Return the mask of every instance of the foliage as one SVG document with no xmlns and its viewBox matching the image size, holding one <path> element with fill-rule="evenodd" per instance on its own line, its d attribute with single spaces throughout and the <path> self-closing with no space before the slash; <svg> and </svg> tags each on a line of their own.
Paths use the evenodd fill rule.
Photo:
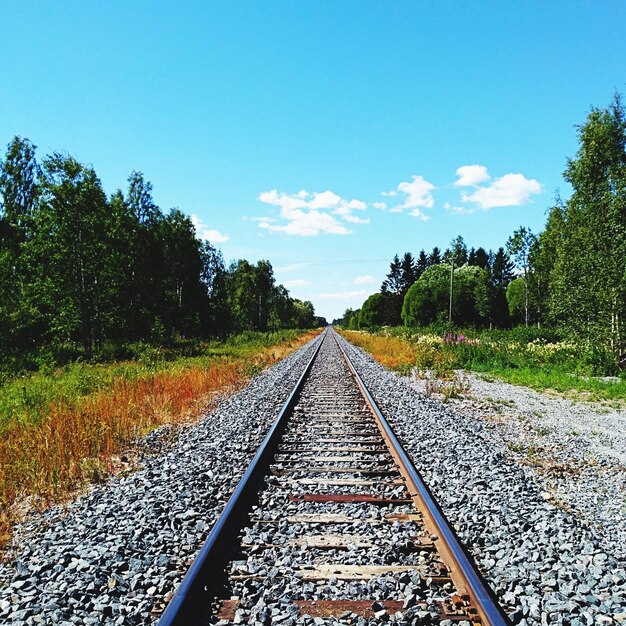
<svg viewBox="0 0 626 626">
<path fill-rule="evenodd" d="M 626 377 L 611 379 L 602 378 L 606 373 L 611 371 L 612 363 L 610 351 L 590 348 L 563 338 L 555 330 L 522 326 L 509 330 L 483 330 L 467 329 L 463 332 L 439 334 L 441 329 L 432 327 L 419 329 L 404 327 L 382 330 L 375 333 L 346 333 L 350 341 L 372 353 L 378 361 L 389 367 L 406 371 L 412 367 L 433 372 L 439 380 L 455 380 L 454 370 L 464 369 L 496 376 L 510 382 L 540 389 L 550 389 L 585 399 L 626 400 Z"/>
<path fill-rule="evenodd" d="M 626 256 L 626 114 L 620 97 L 616 95 L 612 103 L 605 109 L 593 108 L 585 123 L 579 127 L 579 149 L 575 158 L 570 160 L 564 176 L 574 189 L 572 197 L 566 202 L 560 215 L 554 215 L 551 237 L 556 249 L 554 264 L 549 278 L 550 314 L 552 320 L 567 327 L 578 336 L 584 338 L 591 344 L 599 342 L 609 348 L 616 362 L 623 358 L 626 347 L 623 325 L 626 314 L 626 276 L 624 260 Z"/>
<path fill-rule="evenodd" d="M 437 322 L 444 322 L 448 317 L 449 311 L 451 272 L 453 275 L 452 319 L 455 324 L 466 325 L 482 325 L 487 321 L 489 314 L 490 297 L 487 271 L 476 266 L 463 265 L 452 272 L 451 265 L 442 264 L 429 267 L 409 290 L 405 298 L 402 311 L 402 319 L 406 326 L 422 326 Z"/>
<path fill-rule="evenodd" d="M 5 382 L 0 388 L 0 544 L 7 536 L 2 536 L 12 521 L 13 503 L 26 496 L 38 496 L 43 504 L 47 500 L 57 500 L 82 483 L 100 479 L 115 470 L 115 455 L 128 448 L 137 437 L 162 424 L 176 424 L 196 418 L 221 395 L 245 382 L 246 377 L 281 358 L 310 339 L 316 333 L 288 330 L 274 333 L 248 333 L 244 336 L 231 337 L 229 341 L 201 344 L 187 341 L 167 349 L 140 343 L 132 347 L 137 360 L 104 365 L 74 363 L 66 367 Z M 194 356 L 180 356 L 190 350 Z"/>
<path fill-rule="evenodd" d="M 411 285 L 416 281 L 420 274 L 418 267 L 410 252 L 406 252 L 400 261 L 398 255 L 395 255 L 391 263 L 389 272 L 381 287 L 381 293 L 395 295 L 401 302 Z M 400 312 L 398 307 L 397 319 L 392 322 L 396 324 L 400 322 Z"/>
<path fill-rule="evenodd" d="M 527 326 L 529 323 L 529 297 L 532 251 L 537 243 L 537 239 L 530 229 L 522 226 L 513 233 L 507 242 L 507 250 L 513 259 L 517 267 L 521 270 L 523 279 L 522 285 L 524 290 L 524 321 Z"/>
<path fill-rule="evenodd" d="M 402 304 L 402 300 L 401 295 L 387 292 L 376 293 L 369 297 L 363 304 L 359 312 L 358 323 L 360 328 L 369 328 L 377 326 L 390 325 L 397 325 L 397 321 L 400 317 L 400 312 Z"/>
<path fill-rule="evenodd" d="M 198 339 L 223 338 L 232 332 L 277 330 L 283 328 L 311 328 L 318 322 L 312 304 L 291 298 L 286 288 L 276 285 L 271 264 L 264 259 L 253 265 L 242 259 L 227 269 L 220 252 L 207 241 L 199 241 L 192 220 L 177 208 L 164 214 L 154 201 L 152 185 L 138 170 L 130 173 L 126 195 L 119 189 L 108 199 L 94 169 L 59 151 L 45 158 L 41 168 L 35 157 L 35 145 L 17 136 L 10 142 L 4 161 L 0 161 L 0 356 L 6 373 L 63 363 L 69 358 L 99 359 L 105 345 L 110 352 L 123 352 L 126 345 L 138 342 L 167 343 L 186 336 Z"/>
<path fill-rule="evenodd" d="M 526 318 L 526 300 L 527 290 L 526 286 L 527 280 L 523 277 L 512 280 L 506 289 L 506 297 L 509 309 L 509 313 L 512 319 L 516 323 L 525 322 Z"/>
<path fill-rule="evenodd" d="M 607 108 L 593 108 L 578 130 L 579 148 L 575 158 L 569 160 L 564 176 L 573 189 L 573 196 L 564 202 L 558 197 L 550 209 L 544 231 L 536 235 L 526 226 L 520 226 L 496 252 L 481 247 L 468 249 L 461 235 L 455 237 L 443 253 L 435 246 L 430 254 L 421 249 L 416 261 L 410 252 L 394 257 L 380 292 L 404 295 L 401 322 L 414 328 L 432 324 L 446 325 L 450 314 L 450 289 L 452 285 L 452 325 L 505 330 L 518 322 L 552 327 L 593 353 L 598 368 L 607 370 L 626 369 L 626 334 L 624 327 L 626 316 L 626 237 L 626 113 L 620 96 L 616 95 Z M 371 327 L 371 296 L 360 319 L 352 310 L 346 311 L 341 321 L 346 328 Z M 400 325 L 398 318 L 391 325 Z M 605 357 L 611 355 L 607 365 Z"/>
</svg>

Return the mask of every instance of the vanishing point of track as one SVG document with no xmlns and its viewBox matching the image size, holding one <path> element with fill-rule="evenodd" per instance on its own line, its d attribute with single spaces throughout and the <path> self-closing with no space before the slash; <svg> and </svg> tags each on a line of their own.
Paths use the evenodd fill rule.
<svg viewBox="0 0 626 626">
<path fill-rule="evenodd" d="M 331 329 L 323 333 L 306 367 L 160 621 L 161 626 L 223 622 L 276 624 L 306 615 L 324 619 L 358 616 L 377 621 L 393 619 L 402 623 L 422 623 L 434 619 L 499 626 L 510 623 L 411 462 Z"/>
</svg>

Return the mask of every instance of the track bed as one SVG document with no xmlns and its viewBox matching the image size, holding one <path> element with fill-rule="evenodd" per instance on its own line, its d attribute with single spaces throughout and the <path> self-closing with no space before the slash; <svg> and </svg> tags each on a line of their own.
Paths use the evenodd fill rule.
<svg viewBox="0 0 626 626">
<path fill-rule="evenodd" d="M 247 483 L 233 497 L 248 502 L 222 520 L 222 534 L 215 529 L 179 592 L 161 620 L 161 624 L 204 623 L 236 624 L 377 623 L 385 621 L 407 624 L 444 623 L 507 624 L 507 620 L 466 555 L 425 489 L 411 464 L 330 331 L 326 331 L 317 352 L 257 456 Z"/>
</svg>

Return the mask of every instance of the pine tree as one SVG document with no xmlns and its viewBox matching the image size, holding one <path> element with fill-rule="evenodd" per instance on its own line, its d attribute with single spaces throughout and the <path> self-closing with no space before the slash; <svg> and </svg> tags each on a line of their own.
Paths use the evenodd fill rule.
<svg viewBox="0 0 626 626">
<path fill-rule="evenodd" d="M 430 264 L 429 257 L 422 248 L 419 254 L 418 259 L 416 263 L 416 281 L 420 277 L 429 266 Z"/>
<path fill-rule="evenodd" d="M 439 248 L 436 245 L 429 256 L 429 265 L 437 265 L 442 263 L 441 253 Z"/>
<path fill-rule="evenodd" d="M 401 291 L 403 282 L 402 275 L 402 268 L 400 260 L 396 253 L 390 265 L 390 270 L 381 286 L 381 293 L 390 293 L 397 294 Z"/>
</svg>

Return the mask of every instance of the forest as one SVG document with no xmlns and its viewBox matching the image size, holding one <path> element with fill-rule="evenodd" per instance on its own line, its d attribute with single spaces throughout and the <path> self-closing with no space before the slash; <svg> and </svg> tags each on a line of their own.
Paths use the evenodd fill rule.
<svg viewBox="0 0 626 626">
<path fill-rule="evenodd" d="M 544 230 L 536 234 L 523 225 L 513 232 L 504 245 L 494 252 L 481 247 L 469 249 L 460 235 L 443 251 L 436 247 L 429 253 L 396 255 L 378 293 L 371 295 L 358 310 L 348 309 L 336 323 L 350 329 L 405 325 L 414 328 L 434 325 L 446 332 L 463 328 L 509 328 L 519 325 L 543 329 L 544 334 L 572 339 L 600 354 L 599 361 L 608 364 L 607 370 L 623 368 L 626 364 L 626 341 L 624 323 L 626 316 L 626 113 L 620 96 L 616 94 L 608 107 L 592 109 L 584 123 L 578 127 L 579 148 L 576 155 L 567 161 L 564 178 L 573 190 L 568 200 L 557 199 L 549 209 Z"/>
<path fill-rule="evenodd" d="M 118 190 L 108 197 L 94 169 L 59 151 L 37 161 L 35 145 L 16 135 L 9 144 L 4 159 L 0 161 L 0 361 L 6 374 L 69 362 L 79 358 L 108 361 L 127 357 L 129 346 L 140 341 L 162 345 L 178 339 L 222 339 L 239 332 L 313 328 L 325 321 L 315 317 L 313 303 L 292 298 L 286 288 L 276 283 L 271 263 L 263 259 L 254 264 L 241 259 L 226 266 L 222 254 L 208 241 L 199 241 L 191 219 L 176 207 L 165 213 L 154 202 L 152 186 L 138 170 L 130 174 L 126 191 Z"/>
</svg>

